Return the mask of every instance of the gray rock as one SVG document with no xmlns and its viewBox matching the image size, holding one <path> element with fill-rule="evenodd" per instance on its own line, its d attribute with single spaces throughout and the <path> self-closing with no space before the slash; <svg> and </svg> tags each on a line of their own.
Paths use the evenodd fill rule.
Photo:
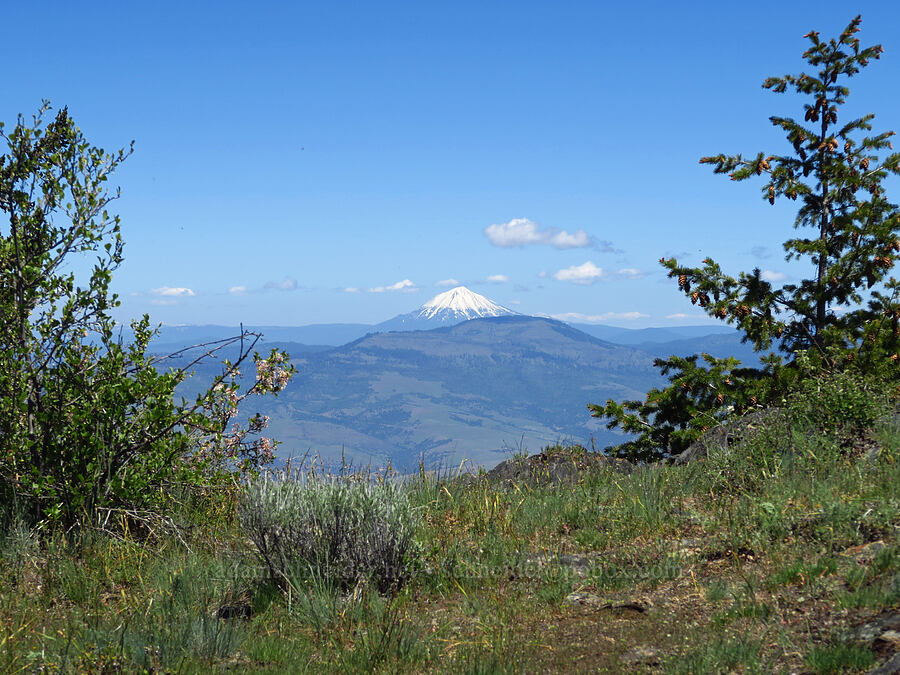
<svg viewBox="0 0 900 675">
<path fill-rule="evenodd" d="M 249 619 L 252 614 L 251 606 L 247 603 L 224 604 L 216 611 L 216 618 L 225 620 L 230 619 Z"/>
<path fill-rule="evenodd" d="M 871 643 L 886 633 L 896 632 L 900 631 L 900 612 L 885 612 L 873 620 L 857 628 L 854 632 L 854 637 L 861 642 Z"/>
<path fill-rule="evenodd" d="M 868 675 L 897 675 L 900 671 L 900 653 L 896 653 L 892 658 L 873 669 L 868 671 Z"/>
<path fill-rule="evenodd" d="M 883 551 L 886 547 L 885 543 L 881 540 L 851 547 L 841 552 L 841 556 L 852 558 L 860 563 L 868 563 L 873 561 L 881 551 Z"/>
<path fill-rule="evenodd" d="M 538 569 L 543 569 L 549 567 L 555 567 L 568 572 L 579 577 L 586 577 L 598 563 L 597 556 L 578 554 L 569 554 L 561 553 L 559 554 L 526 554 L 523 559 L 525 564 Z"/>
<path fill-rule="evenodd" d="M 900 651 L 900 632 L 893 630 L 888 630 L 881 634 L 875 641 L 876 647 L 880 647 L 891 650 L 892 652 L 896 652 Z"/>
<path fill-rule="evenodd" d="M 505 481 L 510 482 L 571 484 L 577 482 L 585 472 L 607 469 L 622 473 L 630 473 L 634 468 L 632 464 L 626 460 L 615 458 L 596 452 L 588 452 L 582 448 L 544 453 L 522 458 L 512 458 L 502 462 L 486 473 L 488 481 Z"/>
<path fill-rule="evenodd" d="M 564 605 L 579 606 L 596 606 L 601 604 L 605 601 L 600 596 L 591 593 L 580 591 L 576 591 L 569 594 L 563 602 Z"/>
<path fill-rule="evenodd" d="M 638 646 L 621 655 L 620 659 L 623 663 L 635 665 L 639 664 L 648 665 L 657 665 L 659 662 L 660 650 L 651 647 L 643 646 Z"/>
<path fill-rule="evenodd" d="M 786 416 L 780 408 L 765 408 L 748 413 L 741 417 L 722 424 L 707 431 L 684 451 L 670 460 L 673 465 L 683 465 L 707 457 L 710 451 L 725 449 L 750 437 L 756 432 L 767 426 L 781 422 Z"/>
</svg>

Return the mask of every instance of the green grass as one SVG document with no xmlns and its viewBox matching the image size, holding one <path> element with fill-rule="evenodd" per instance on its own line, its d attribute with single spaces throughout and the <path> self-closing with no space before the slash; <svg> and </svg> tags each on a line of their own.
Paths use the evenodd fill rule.
<svg viewBox="0 0 900 675">
<path fill-rule="evenodd" d="M 288 583 L 271 577 L 238 517 L 238 494 L 207 495 L 174 516 L 188 526 L 180 539 L 127 528 L 125 520 L 103 532 L 86 529 L 79 534 L 34 533 L 14 524 L 0 536 L 0 672 L 279 672 L 490 673 L 596 671 L 663 672 L 862 672 L 878 660 L 870 645 L 849 640 L 850 629 L 881 611 L 900 606 L 900 496 L 900 440 L 896 429 L 881 430 L 882 452 L 876 462 L 850 456 L 829 438 L 796 431 L 764 437 L 751 447 L 687 467 L 645 466 L 626 476 L 606 469 L 584 474 L 575 485 L 490 485 L 482 478 L 464 482 L 425 473 L 405 483 L 402 494 L 416 542 L 414 572 L 405 584 L 383 591 L 364 577 L 346 577 L 338 584 L 312 569 Z M 883 542 L 857 556 L 853 551 L 872 542 Z M 565 602 L 577 590 L 584 602 Z M 228 607 L 234 618 L 219 618 Z"/>
<path fill-rule="evenodd" d="M 824 675 L 828 674 L 863 671 L 870 668 L 875 662 L 872 652 L 859 645 L 840 643 L 813 648 L 807 656 L 806 663 L 812 672 Z"/>
</svg>

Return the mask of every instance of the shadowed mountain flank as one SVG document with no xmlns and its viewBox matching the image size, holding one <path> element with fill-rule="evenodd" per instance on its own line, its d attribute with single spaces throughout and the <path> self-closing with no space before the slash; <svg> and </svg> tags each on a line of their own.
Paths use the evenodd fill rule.
<svg viewBox="0 0 900 675">
<path fill-rule="evenodd" d="M 308 449 L 328 457 L 339 457 L 342 452 L 357 461 L 381 464 L 389 458 L 397 467 L 412 467 L 423 457 L 427 464 L 455 464 L 465 459 L 491 467 L 522 446 L 532 449 L 564 439 L 590 444 L 592 436 L 599 447 L 621 440 L 590 417 L 585 405 L 591 401 L 640 397 L 649 387 L 659 384 L 659 376 L 646 352 L 601 341 L 558 321 L 516 315 L 471 320 L 451 327 L 432 330 L 376 333 L 331 351 L 305 354 L 293 360 L 298 369 L 294 381 L 269 409 L 273 434 L 283 442 L 281 454 L 301 454 Z"/>
</svg>

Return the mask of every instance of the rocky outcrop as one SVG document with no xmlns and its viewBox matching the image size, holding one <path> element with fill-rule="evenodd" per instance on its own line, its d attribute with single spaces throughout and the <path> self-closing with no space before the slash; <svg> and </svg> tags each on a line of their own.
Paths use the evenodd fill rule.
<svg viewBox="0 0 900 675">
<path fill-rule="evenodd" d="M 741 417 L 727 422 L 711 429 L 704 434 L 684 451 L 670 460 L 673 465 L 683 465 L 707 457 L 711 451 L 727 448 L 751 437 L 762 429 L 781 422 L 785 419 L 784 411 L 778 408 L 765 408 L 748 413 Z"/>
<path fill-rule="evenodd" d="M 634 465 L 627 460 L 611 457 L 602 453 L 589 451 L 581 446 L 568 447 L 553 447 L 531 456 L 518 456 L 502 461 L 487 472 L 479 473 L 459 473 L 453 479 L 460 484 L 467 484 L 482 480 L 495 484 L 500 483 L 517 483 L 535 485 L 560 484 L 577 484 L 585 474 L 606 470 L 629 475 L 634 469 Z"/>
<path fill-rule="evenodd" d="M 869 675 L 892 675 L 900 673 L 900 612 L 893 610 L 888 610 L 863 625 L 857 627 L 851 634 L 856 640 L 870 649 L 879 657 L 881 664 L 869 671 Z"/>
<path fill-rule="evenodd" d="M 607 469 L 622 473 L 630 473 L 634 467 L 628 460 L 613 458 L 598 452 L 590 452 L 583 448 L 575 447 L 546 451 L 524 458 L 516 457 L 503 461 L 486 473 L 486 478 L 492 482 L 506 481 L 511 482 L 544 483 L 576 483 L 586 472 Z"/>
</svg>

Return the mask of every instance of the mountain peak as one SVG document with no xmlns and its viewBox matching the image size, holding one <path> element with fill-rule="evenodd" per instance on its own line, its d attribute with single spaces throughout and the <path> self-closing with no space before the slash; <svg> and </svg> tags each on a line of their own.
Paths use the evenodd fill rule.
<svg viewBox="0 0 900 675">
<path fill-rule="evenodd" d="M 464 320 L 486 317 L 517 314 L 515 312 L 497 304 L 485 297 L 472 291 L 464 286 L 459 286 L 439 294 L 423 305 L 415 317 L 421 319 L 432 319 L 439 318 L 445 320 L 449 319 Z"/>
<path fill-rule="evenodd" d="M 418 309 L 406 314 L 402 314 L 375 326 L 376 332 L 422 330 L 451 326 L 473 319 L 513 315 L 518 315 L 518 313 L 495 303 L 463 286 L 458 286 L 435 296 Z"/>
</svg>

